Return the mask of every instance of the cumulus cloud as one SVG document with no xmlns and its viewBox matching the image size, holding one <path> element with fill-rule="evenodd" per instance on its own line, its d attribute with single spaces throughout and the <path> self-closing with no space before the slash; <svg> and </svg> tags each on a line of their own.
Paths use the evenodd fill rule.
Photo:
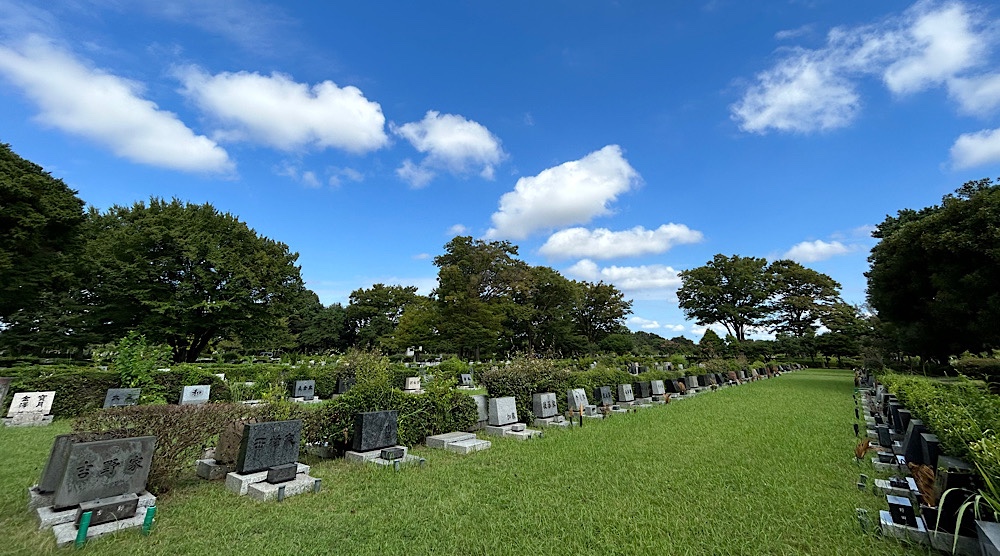
<svg viewBox="0 0 1000 556">
<path fill-rule="evenodd" d="M 516 182 L 514 190 L 503 195 L 499 202 L 499 210 L 491 216 L 493 226 L 486 234 L 488 238 L 524 239 L 535 231 L 588 222 L 595 217 L 610 214 L 612 210 L 609 206 L 621 195 L 639 184 L 640 176 L 625 159 L 619 145 L 609 145 L 578 160 L 566 162 L 558 166 L 546 169 L 535 176 L 521 178 Z"/>
<path fill-rule="evenodd" d="M 506 156 L 501 146 L 500 140 L 483 125 L 455 114 L 441 114 L 436 111 L 428 111 L 423 120 L 392 127 L 393 133 L 407 140 L 418 151 L 427 155 L 419 166 L 423 174 L 416 174 L 411 170 L 397 173 L 416 187 L 425 185 L 438 169 L 457 175 L 465 175 L 474 172 L 487 179 L 493 180 L 495 168 Z M 418 175 L 422 180 L 419 185 L 409 180 Z M 412 162 L 408 160 L 403 164 L 413 166 Z"/>
<path fill-rule="evenodd" d="M 681 286 L 681 280 L 676 270 L 671 267 L 663 265 L 647 265 L 626 267 L 614 266 L 600 268 L 593 260 L 583 259 L 567 269 L 567 273 L 588 281 L 602 281 L 613 284 L 624 291 L 651 290 L 673 290 Z"/>
<path fill-rule="evenodd" d="M 434 172 L 420 165 L 415 164 L 409 159 L 405 159 L 401 167 L 396 169 L 396 174 L 402 179 L 410 184 L 414 188 L 421 188 L 427 185 L 434 177 Z"/>
<path fill-rule="evenodd" d="M 364 180 L 364 175 L 359 171 L 349 167 L 331 167 L 329 170 L 328 185 L 335 187 L 340 186 L 344 180 L 355 182 L 360 182 Z"/>
<path fill-rule="evenodd" d="M 865 76 L 877 76 L 893 94 L 907 94 L 950 82 L 981 62 L 991 40 L 987 31 L 977 26 L 965 5 L 957 2 L 941 3 L 922 0 L 900 15 L 875 24 L 849 28 L 834 28 L 828 34 L 826 44 L 820 49 L 785 48 L 773 67 L 758 74 L 741 99 L 731 107 L 732 117 L 743 131 L 762 133 L 772 130 L 805 133 L 839 128 L 849 125 L 861 110 L 861 99 L 856 90 L 856 81 Z"/>
<path fill-rule="evenodd" d="M 153 102 L 142 98 L 143 87 L 137 83 L 88 66 L 70 53 L 60 49 L 40 37 L 32 36 L 18 47 L 0 46 L 0 73 L 21 89 L 41 109 L 37 119 L 42 123 L 67 132 L 85 137 L 103 145 L 119 156 L 138 163 L 177 170 L 196 172 L 229 172 L 235 168 L 226 151 L 209 138 L 196 134 L 173 113 L 162 110 Z"/>
<path fill-rule="evenodd" d="M 957 102 L 964 113 L 976 115 L 988 115 L 995 111 L 1000 104 L 1000 74 L 994 73 L 973 77 L 952 79 L 948 84 L 949 94 Z"/>
<path fill-rule="evenodd" d="M 295 82 L 288 76 L 278 73 L 268 75 L 246 72 L 226 72 L 210 75 L 195 66 L 177 71 L 184 87 L 181 92 L 206 113 L 219 121 L 224 128 L 216 132 L 217 139 L 233 141 L 250 141 L 288 151 L 309 147 L 339 149 L 354 153 L 363 153 L 379 149 L 389 142 L 384 130 L 385 118 L 378 103 L 368 100 L 358 88 L 351 86 L 340 87 L 330 80 L 311 85 Z"/>
<path fill-rule="evenodd" d="M 851 253 L 854 249 L 838 241 L 827 242 L 820 240 L 813 241 L 804 241 L 799 243 L 794 246 L 783 255 L 783 258 L 794 260 L 801 263 L 822 261 L 836 256 Z"/>
<path fill-rule="evenodd" d="M 637 316 L 633 316 L 628 319 L 628 324 L 637 327 L 648 330 L 661 328 L 661 325 L 657 321 L 643 318 Z"/>
<path fill-rule="evenodd" d="M 603 228 L 591 230 L 579 227 L 562 230 L 550 236 L 546 242 L 540 249 L 540 253 L 552 259 L 563 258 L 579 258 L 602 259 L 664 253 L 677 244 L 697 243 L 703 240 L 703 234 L 682 224 L 665 224 L 654 230 L 647 230 L 641 226 L 622 231 L 613 231 Z"/>
<path fill-rule="evenodd" d="M 449 235 L 454 236 L 467 235 L 469 231 L 470 231 L 468 227 L 462 224 L 455 224 L 449 228 L 448 233 Z"/>
<path fill-rule="evenodd" d="M 953 164 L 956 168 L 961 169 L 1000 162 L 1000 129 L 994 129 L 964 134 L 957 139 L 951 148 L 950 153 Z"/>
<path fill-rule="evenodd" d="M 679 324 L 666 324 L 662 326 L 663 329 L 678 333 L 686 331 L 686 326 Z"/>
</svg>

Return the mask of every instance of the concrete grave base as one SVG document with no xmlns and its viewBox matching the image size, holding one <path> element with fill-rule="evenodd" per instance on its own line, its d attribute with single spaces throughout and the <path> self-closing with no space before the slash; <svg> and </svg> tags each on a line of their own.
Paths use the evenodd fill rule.
<svg viewBox="0 0 1000 556">
<path fill-rule="evenodd" d="M 27 489 L 28 497 L 28 506 L 29 512 L 47 506 L 52 506 L 54 497 L 54 493 L 42 493 L 38 490 L 38 486 L 37 484 Z"/>
<path fill-rule="evenodd" d="M 445 449 L 449 443 L 473 439 L 477 437 L 474 433 L 464 432 L 452 432 L 427 437 L 425 443 L 428 448 Z"/>
<path fill-rule="evenodd" d="M 198 477 L 207 480 L 220 480 L 225 479 L 226 475 L 235 470 L 235 464 L 220 464 L 214 459 L 202 459 L 196 461 L 196 473 Z"/>
<path fill-rule="evenodd" d="M 345 452 L 345 460 L 352 463 L 364 463 L 379 459 L 380 459 L 382 448 L 366 452 L 361 452 L 349 451 Z M 401 448 L 403 451 L 403 460 L 408 456 L 408 447 L 399 445 L 401 446 L 393 446 L 396 448 Z"/>
<path fill-rule="evenodd" d="M 906 477 L 907 488 L 903 488 L 893 487 L 888 479 L 875 479 L 874 482 L 876 488 L 886 495 L 915 498 L 920 494 L 915 481 L 912 477 Z"/>
<path fill-rule="evenodd" d="M 134 517 L 93 526 L 88 528 L 86 539 L 88 540 L 112 533 L 131 528 L 137 528 L 142 526 L 145 519 L 148 507 L 139 507 Z M 52 529 L 56 539 L 56 543 L 58 547 L 64 547 L 72 544 L 76 541 L 78 530 L 74 522 L 76 510 L 72 510 L 73 518 L 67 523 L 62 523 L 54 526 Z"/>
<path fill-rule="evenodd" d="M 968 537 L 959 535 L 956 544 L 955 539 L 955 535 L 941 531 L 934 531 L 932 530 L 928 532 L 931 545 L 936 549 L 947 554 L 953 554 L 961 556 L 980 556 L 979 541 L 977 537 Z"/>
<path fill-rule="evenodd" d="M 36 516 L 39 521 L 39 530 L 53 528 L 67 523 L 73 530 L 74 540 L 76 532 L 75 522 L 78 506 L 73 506 L 69 508 L 56 511 L 51 506 L 41 507 L 36 509 Z M 138 511 L 145 515 L 145 509 L 155 505 L 156 497 L 145 491 L 139 496 L 138 505 Z M 105 526 L 99 525 L 91 528 L 92 529 Z M 122 521 L 127 521 L 133 519 L 132 517 Z"/>
<path fill-rule="evenodd" d="M 304 397 L 292 397 L 288 399 L 295 403 L 312 404 L 316 404 L 321 403 L 326 400 L 322 400 L 318 397 L 315 397 L 307 401 Z"/>
<path fill-rule="evenodd" d="M 228 473 L 226 476 L 225 485 L 226 489 L 240 496 L 246 495 L 250 485 L 266 481 L 268 470 L 246 474 L 241 474 L 234 472 Z M 297 474 L 309 474 L 310 466 L 298 462 Z"/>
<path fill-rule="evenodd" d="M 408 390 L 404 389 L 403 392 L 409 394 L 423 394 L 424 390 L 423 389 L 415 390 Z"/>
<path fill-rule="evenodd" d="M 604 418 L 603 414 L 597 413 L 598 414 L 588 415 L 585 414 L 584 417 L 585 419 L 589 419 L 600 420 Z"/>
<path fill-rule="evenodd" d="M 476 388 L 477 387 L 467 386 L 457 386 L 456 388 L 460 390 L 475 390 Z"/>
<path fill-rule="evenodd" d="M 541 431 L 530 429 L 519 430 L 513 430 L 519 426 L 523 427 L 523 423 L 516 423 L 500 426 L 493 426 L 487 425 L 484 430 L 488 434 L 508 438 L 516 438 L 522 440 L 527 440 L 535 436 L 541 436 Z"/>
<path fill-rule="evenodd" d="M 404 466 L 415 464 L 418 465 L 423 465 L 426 460 L 418 456 L 406 454 L 402 458 L 393 460 L 386 460 L 378 457 L 366 461 L 373 464 L 387 467 Z"/>
<path fill-rule="evenodd" d="M 276 501 L 278 497 L 279 489 L 284 486 L 284 496 L 285 498 L 311 491 L 315 488 L 316 479 L 305 473 L 298 473 L 294 479 L 280 483 L 272 484 L 265 481 L 249 485 L 247 491 L 248 496 L 253 499 L 261 502 Z"/>
<path fill-rule="evenodd" d="M 553 427 L 560 427 L 567 428 L 572 426 L 573 422 L 561 416 L 546 418 L 536 418 L 533 422 L 533 426 L 538 427 L 544 427 L 548 426 Z"/>
<path fill-rule="evenodd" d="M 633 403 L 636 405 L 642 406 L 646 406 L 651 405 L 653 401 L 651 397 L 647 398 L 636 398 Z"/>
<path fill-rule="evenodd" d="M 43 415 L 35 413 L 21 413 L 16 414 L 12 417 L 8 417 L 2 418 L 4 426 L 13 427 L 42 426 L 46 426 L 51 424 L 53 419 L 53 415 Z"/>
<path fill-rule="evenodd" d="M 449 443 L 445 447 L 445 450 L 461 454 L 466 454 L 490 448 L 492 444 L 490 441 L 474 438 L 472 439 L 462 440 Z"/>
<path fill-rule="evenodd" d="M 890 512 L 886 510 L 879 510 L 880 526 L 883 535 L 901 540 L 925 545 L 930 543 L 929 536 L 922 517 L 916 517 L 917 527 L 915 528 L 904 525 L 895 524 L 891 518 Z"/>
</svg>

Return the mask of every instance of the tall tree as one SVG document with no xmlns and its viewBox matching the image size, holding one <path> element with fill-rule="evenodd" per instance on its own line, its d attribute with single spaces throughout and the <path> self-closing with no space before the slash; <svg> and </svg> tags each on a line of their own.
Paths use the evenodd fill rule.
<svg viewBox="0 0 1000 556">
<path fill-rule="evenodd" d="M 130 207 L 115 206 L 104 213 L 90 211 L 92 235 L 86 246 L 86 258 L 91 272 L 88 287 L 94 294 L 94 310 L 104 336 L 109 339 L 118 338 L 134 328 L 154 341 L 170 344 L 175 361 L 193 361 L 213 339 L 236 337 L 248 345 L 274 337 L 276 329 L 285 327 L 289 300 L 303 288 L 299 267 L 294 264 L 299 255 L 290 252 L 285 244 L 263 237 L 228 213 L 221 213 L 209 204 L 197 205 L 152 198 L 148 205 L 140 202 Z"/>
<path fill-rule="evenodd" d="M 347 310 L 347 319 L 353 345 L 366 348 L 379 347 L 383 341 L 388 341 L 391 335 L 398 325 L 406 307 L 417 298 L 417 287 L 411 286 L 386 285 L 379 283 L 367 289 L 359 288 L 351 293 Z"/>
<path fill-rule="evenodd" d="M 966 351 L 979 352 L 1000 347 L 1000 271 L 1000 182 L 985 179 L 966 183 L 953 194 L 944 197 L 941 204 L 918 210 L 904 209 L 878 225 L 872 235 L 880 240 L 869 255 L 868 299 L 886 329 L 893 330 L 900 347 L 907 352 L 942 361 L 949 355 Z"/>
<path fill-rule="evenodd" d="M 779 260 L 772 262 L 768 270 L 775 278 L 775 297 L 770 305 L 771 316 L 768 321 L 775 333 L 786 333 L 798 337 L 802 337 L 813 334 L 818 327 L 818 322 L 826 311 L 838 301 L 839 297 L 840 284 L 827 275 L 816 271 L 791 260 Z"/>
<path fill-rule="evenodd" d="M 592 344 L 596 344 L 606 336 L 619 331 L 624 325 L 625 317 L 631 313 L 632 301 L 625 299 L 624 294 L 613 285 L 602 282 L 595 283 L 582 282 L 578 283 L 578 295 L 574 318 L 578 331 Z"/>
<path fill-rule="evenodd" d="M 721 324 L 739 341 L 745 341 L 749 329 L 763 327 L 770 310 L 768 303 L 775 291 L 775 280 L 773 274 L 767 270 L 767 259 L 716 254 L 706 265 L 679 272 L 683 285 L 676 291 L 680 307 L 689 319 L 694 319 L 698 325 Z"/>
</svg>

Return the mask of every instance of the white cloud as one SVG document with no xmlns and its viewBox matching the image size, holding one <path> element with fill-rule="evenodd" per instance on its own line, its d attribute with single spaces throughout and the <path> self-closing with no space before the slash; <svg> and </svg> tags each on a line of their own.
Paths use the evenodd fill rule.
<svg viewBox="0 0 1000 556">
<path fill-rule="evenodd" d="M 493 180 L 495 168 L 506 156 L 501 146 L 500 140 L 483 125 L 455 114 L 441 114 L 436 111 L 428 111 L 422 121 L 406 123 L 400 126 L 391 126 L 393 133 L 405 139 L 418 151 L 427 155 L 420 165 L 421 169 L 432 177 L 435 170 L 444 170 L 456 175 L 465 175 L 474 171 L 484 178 Z M 399 174 L 404 178 L 415 174 L 408 172 Z"/>
<path fill-rule="evenodd" d="M 401 167 L 396 169 L 396 172 L 399 177 L 410 184 L 414 188 L 422 188 L 428 184 L 434 176 L 434 172 L 422 166 L 414 164 L 410 159 L 405 159 Z"/>
<path fill-rule="evenodd" d="M 657 329 L 661 328 L 661 325 L 656 320 L 651 320 L 636 316 L 633 316 L 628 319 L 629 324 L 646 330 Z"/>
<path fill-rule="evenodd" d="M 431 255 L 427 253 L 420 253 L 418 254 L 413 256 L 413 259 L 418 260 L 427 260 L 431 258 Z"/>
<path fill-rule="evenodd" d="M 567 269 L 568 273 L 588 281 L 602 281 L 613 284 L 624 291 L 651 290 L 673 290 L 681 286 L 681 280 L 676 270 L 671 267 L 663 265 L 647 265 L 628 267 L 613 266 L 601 268 L 594 262 L 588 259 L 583 259 Z"/>
<path fill-rule="evenodd" d="M 346 167 L 341 168 L 335 167 L 331 167 L 329 170 L 329 176 L 328 181 L 329 185 L 336 187 L 342 184 L 344 179 L 355 182 L 360 182 L 364 180 L 364 174 L 352 168 Z"/>
<path fill-rule="evenodd" d="M 208 32 L 222 36 L 245 48 L 256 51 L 267 52 L 279 46 L 287 46 L 289 38 L 280 36 L 279 30 L 286 30 L 295 24 L 282 12 L 280 7 L 250 0 L 234 1 L 174 0 L 133 1 L 128 2 L 109 2 L 112 7 L 124 10 L 129 9 L 136 9 L 166 20 L 192 25 Z"/>
<path fill-rule="evenodd" d="M 835 256 L 846 254 L 852 252 L 853 248 L 845 245 L 839 241 L 826 242 L 821 240 L 804 241 L 797 244 L 784 254 L 783 258 L 794 260 L 801 263 L 806 262 L 815 262 L 825 260 Z"/>
<path fill-rule="evenodd" d="M 942 3 L 921 0 L 902 14 L 871 25 L 835 28 L 828 33 L 826 44 L 820 49 L 795 48 L 782 50 L 782 55 L 772 68 L 759 73 L 741 99 L 731 107 L 732 117 L 743 131 L 762 133 L 771 130 L 806 133 L 849 126 L 861 110 L 861 100 L 856 90 L 856 82 L 863 76 L 878 76 L 889 90 L 898 94 L 908 94 L 933 86 L 949 83 L 981 62 L 991 40 L 987 32 L 976 25 L 965 5 L 956 2 Z M 962 91 L 953 91 L 953 96 L 962 102 Z"/>
<path fill-rule="evenodd" d="M 663 329 L 678 333 L 686 331 L 686 326 L 679 324 L 666 324 L 662 326 Z"/>
<path fill-rule="evenodd" d="M 469 231 L 469 228 L 462 224 L 456 224 L 451 226 L 448 231 L 448 235 L 454 236 L 467 235 Z"/>
<path fill-rule="evenodd" d="M 513 191 L 504 194 L 499 201 L 499 210 L 491 216 L 493 227 L 485 234 L 490 238 L 524 239 L 534 231 L 588 222 L 595 217 L 610 214 L 609 204 L 638 184 L 641 178 L 623 157 L 621 148 L 617 145 L 609 145 L 578 160 L 567 162 L 552 168 L 545 169 L 536 176 L 519 178 Z"/>
<path fill-rule="evenodd" d="M 995 111 L 1000 104 L 1000 74 L 994 73 L 967 78 L 956 78 L 949 81 L 948 86 L 950 96 L 958 103 L 961 110 L 965 113 L 977 115 L 987 115 Z"/>
<path fill-rule="evenodd" d="M 212 76 L 193 66 L 178 71 L 184 86 L 182 93 L 193 101 L 204 111 L 227 127 L 216 134 L 220 139 L 251 141 L 289 151 L 311 146 L 319 148 L 335 148 L 355 153 L 362 153 L 379 149 L 389 142 L 384 130 L 385 118 L 378 103 L 366 99 L 360 90 L 352 86 L 339 87 L 330 80 L 311 85 L 296 82 L 286 75 L 274 72 L 269 76 L 247 72 L 225 72 Z"/>
<path fill-rule="evenodd" d="M 317 188 L 321 185 L 314 171 L 305 171 L 302 175 L 302 182 L 309 187 Z"/>
<path fill-rule="evenodd" d="M 41 108 L 37 119 L 42 123 L 95 141 L 107 147 L 118 156 L 139 163 L 176 170 L 198 172 L 230 172 L 235 167 L 225 150 L 205 136 L 197 135 L 172 113 L 159 109 L 156 104 L 141 97 L 142 85 L 88 66 L 71 54 L 59 49 L 40 37 L 34 36 L 29 38 L 18 48 L 0 46 L 0 71 Z"/>
<path fill-rule="evenodd" d="M 950 153 L 953 164 L 956 168 L 961 169 L 1000 162 L 1000 129 L 993 129 L 960 135 L 951 148 Z"/>
<path fill-rule="evenodd" d="M 641 226 L 622 231 L 613 231 L 603 228 L 591 230 L 580 227 L 565 229 L 553 234 L 538 251 L 549 258 L 580 258 L 603 259 L 664 253 L 677 244 L 697 243 L 703 240 L 703 234 L 682 224 L 665 224 L 654 230 L 647 230 Z"/>
<path fill-rule="evenodd" d="M 705 326 L 693 326 L 691 329 L 691 334 L 698 337 L 700 339 L 705 334 L 706 330 L 711 329 L 717 333 L 721 338 L 725 339 L 730 332 L 724 327 L 726 326 L 716 323 Z"/>
<path fill-rule="evenodd" d="M 812 31 L 812 26 L 807 24 L 794 29 L 782 30 L 775 33 L 774 38 L 777 40 L 788 40 L 810 34 Z"/>
</svg>

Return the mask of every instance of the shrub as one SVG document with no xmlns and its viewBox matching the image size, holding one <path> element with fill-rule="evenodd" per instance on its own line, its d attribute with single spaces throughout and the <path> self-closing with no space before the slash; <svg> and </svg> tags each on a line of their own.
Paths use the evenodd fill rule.
<svg viewBox="0 0 1000 556">
<path fill-rule="evenodd" d="M 56 391 L 51 412 L 57 416 L 76 416 L 102 407 L 108 389 L 120 386 L 118 373 L 90 369 L 66 368 L 39 366 L 19 368 L 11 375 L 13 379 L 8 396 L 20 391 Z M 9 408 L 9 402 L 4 401 L 3 409 Z"/>
<path fill-rule="evenodd" d="M 988 382 L 996 382 L 1000 381 L 1000 359 L 990 358 L 963 357 L 953 362 L 954 368 L 960 373 L 966 376 L 985 380 Z"/>
<path fill-rule="evenodd" d="M 116 347 L 112 370 L 118 373 L 121 386 L 127 388 L 141 388 L 141 394 L 140 403 L 162 403 L 166 401 L 161 386 L 154 381 L 153 375 L 156 369 L 163 368 L 171 359 L 171 348 L 166 344 L 157 345 L 147 343 L 145 336 L 133 331 L 119 341 Z"/>
</svg>

